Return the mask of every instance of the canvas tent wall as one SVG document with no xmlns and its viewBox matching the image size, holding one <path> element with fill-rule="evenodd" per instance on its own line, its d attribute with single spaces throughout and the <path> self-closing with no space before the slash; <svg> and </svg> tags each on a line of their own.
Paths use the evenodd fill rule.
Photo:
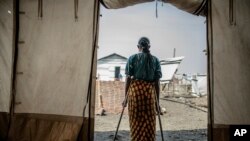
<svg viewBox="0 0 250 141">
<path fill-rule="evenodd" d="M 214 141 L 220 141 L 229 140 L 229 126 L 232 125 L 250 124 L 250 106 L 249 102 L 250 96 L 250 89 L 249 85 L 250 75 L 250 29 L 250 0 L 211 0 L 209 3 L 208 29 L 209 47 L 209 65 L 210 78 L 211 108 L 211 119 L 212 137 Z"/>
<path fill-rule="evenodd" d="M 11 97 L 12 79 L 12 72 L 13 52 L 13 1 L 11 0 L 1 0 L 0 3 L 0 140 L 1 140 L 7 135 L 9 119 L 10 101 Z"/>
<path fill-rule="evenodd" d="M 99 1 L 87 0 L 77 0 L 73 1 L 65 0 L 24 0 L 20 1 L 4 0 L 1 1 L 0 16 L 0 46 L 0 67 L 1 71 L 0 76 L 0 103 L 0 134 L 1 140 L 5 139 L 22 141 L 23 140 L 37 141 L 56 140 L 93 140 L 94 102 L 94 87 L 95 81 L 96 59 L 96 51 Z M 14 73 L 14 85 L 12 85 L 12 66 L 15 66 Z M 15 54 L 13 52 L 13 43 L 15 46 Z M 12 62 L 15 55 L 15 64 Z M 14 106 L 10 109 L 11 102 Z M 13 22 L 17 24 L 17 26 L 13 26 Z M 11 120 L 10 124 L 7 123 L 10 118 Z M 15 98 L 10 102 L 11 97 Z M 16 33 L 14 37 L 12 33 Z"/>
</svg>

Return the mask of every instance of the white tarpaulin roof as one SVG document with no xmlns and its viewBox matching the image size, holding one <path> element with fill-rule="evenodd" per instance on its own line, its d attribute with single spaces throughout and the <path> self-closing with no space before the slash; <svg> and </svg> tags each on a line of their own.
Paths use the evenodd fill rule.
<svg viewBox="0 0 250 141">
<path fill-rule="evenodd" d="M 162 82 L 167 81 L 173 80 L 172 79 L 181 62 L 184 58 L 185 57 L 177 57 L 173 58 L 168 58 L 164 60 L 159 61 L 161 62 L 162 76 L 161 80 Z"/>
</svg>

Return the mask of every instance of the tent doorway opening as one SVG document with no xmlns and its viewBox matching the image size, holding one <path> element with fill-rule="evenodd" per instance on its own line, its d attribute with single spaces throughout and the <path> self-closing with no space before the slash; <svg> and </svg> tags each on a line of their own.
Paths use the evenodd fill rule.
<svg viewBox="0 0 250 141">
<path fill-rule="evenodd" d="M 206 28 L 206 18 L 189 14 L 174 7 L 168 4 L 164 4 L 158 7 L 158 19 L 155 15 L 155 3 L 151 2 L 111 11 L 101 6 L 101 11 L 99 35 L 97 69 L 96 95 L 95 112 L 95 131 L 94 135 L 95 141 L 109 140 L 113 139 L 118 122 L 122 109 L 121 103 L 124 99 L 125 91 L 125 67 L 129 56 L 138 53 L 137 44 L 139 37 L 146 36 L 150 39 L 151 45 L 150 51 L 152 55 L 158 57 L 161 62 L 161 67 L 163 76 L 161 79 L 160 105 L 164 114 L 161 117 L 164 135 L 164 139 L 172 141 L 184 140 L 203 141 L 207 140 L 207 113 L 208 109 L 207 96 L 207 83 Z M 130 132 L 128 112 L 126 107 L 120 126 L 118 134 L 118 140 L 123 141 L 130 141 Z M 156 122 L 156 140 L 160 141 L 161 139 L 158 119 Z"/>
</svg>

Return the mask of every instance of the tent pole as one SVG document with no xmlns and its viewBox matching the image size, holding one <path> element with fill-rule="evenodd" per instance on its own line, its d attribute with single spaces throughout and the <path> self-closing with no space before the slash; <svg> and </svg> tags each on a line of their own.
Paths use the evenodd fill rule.
<svg viewBox="0 0 250 141">
<path fill-rule="evenodd" d="M 8 140 L 9 134 L 11 127 L 12 122 L 12 118 L 14 114 L 15 98 L 15 89 L 16 71 L 17 62 L 18 52 L 18 45 L 19 27 L 19 0 L 13 0 L 13 32 L 12 49 L 13 47 L 12 56 L 12 73 L 11 77 L 12 81 L 10 95 L 10 99 L 9 120 L 7 133 L 6 138 L 6 140 Z"/>
<path fill-rule="evenodd" d="M 207 39 L 207 74 L 208 98 L 208 135 L 208 141 L 213 141 L 213 125 L 214 121 L 213 104 L 213 67 L 213 35 L 212 30 L 213 32 L 212 19 L 212 1 L 210 0 L 208 0 L 206 4 L 206 14 L 207 12 L 206 19 L 207 23 L 206 27 Z"/>
</svg>

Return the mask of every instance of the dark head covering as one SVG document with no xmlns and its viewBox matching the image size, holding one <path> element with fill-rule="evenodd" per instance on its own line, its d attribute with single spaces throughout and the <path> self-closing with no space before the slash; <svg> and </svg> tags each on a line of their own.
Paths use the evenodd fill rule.
<svg viewBox="0 0 250 141">
<path fill-rule="evenodd" d="M 147 49 L 150 48 L 150 40 L 146 37 L 141 37 L 138 42 L 138 47 L 147 48 Z"/>
</svg>

